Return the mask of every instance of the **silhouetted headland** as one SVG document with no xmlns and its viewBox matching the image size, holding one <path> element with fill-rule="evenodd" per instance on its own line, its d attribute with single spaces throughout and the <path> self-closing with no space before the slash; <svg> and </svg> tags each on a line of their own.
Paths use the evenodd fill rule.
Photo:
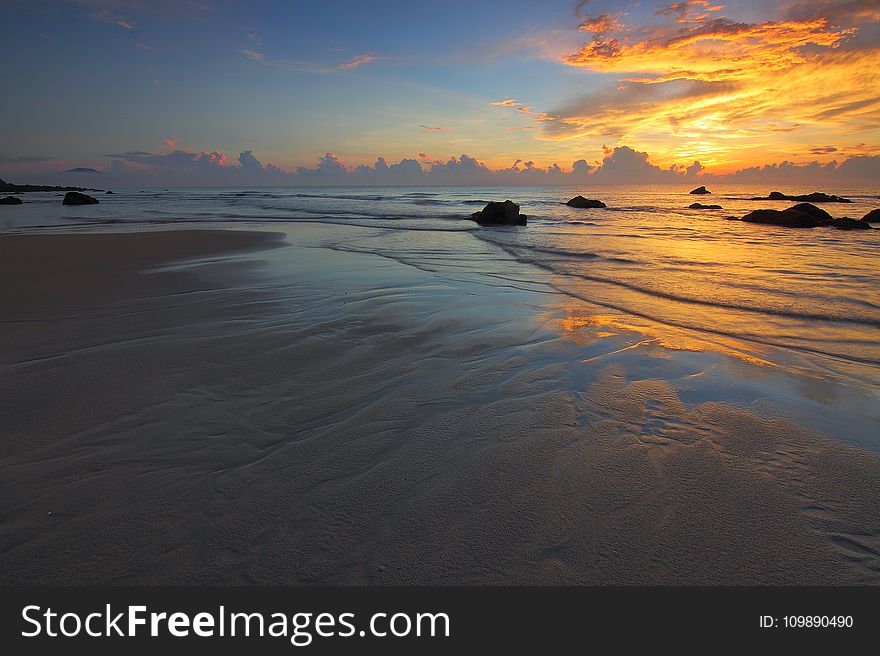
<svg viewBox="0 0 880 656">
<path fill-rule="evenodd" d="M 76 191 L 80 192 L 85 191 L 102 191 L 99 189 L 71 186 L 63 186 L 20 184 L 10 183 L 0 179 L 0 192 L 12 193 L 31 192 L 57 192 Z"/>
</svg>

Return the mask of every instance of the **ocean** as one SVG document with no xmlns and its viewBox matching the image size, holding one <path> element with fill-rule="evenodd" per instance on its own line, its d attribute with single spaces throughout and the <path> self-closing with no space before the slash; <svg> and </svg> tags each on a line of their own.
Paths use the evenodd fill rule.
<svg viewBox="0 0 880 656">
<path fill-rule="evenodd" d="M 857 390 L 860 411 L 872 416 L 855 442 L 872 444 L 877 412 L 868 410 L 880 397 L 880 230 L 789 229 L 729 220 L 757 208 L 786 208 L 793 202 L 748 200 L 754 196 L 766 196 L 773 188 L 748 185 L 710 185 L 712 196 L 688 195 L 691 184 L 593 187 L 352 187 L 204 189 L 115 189 L 113 195 L 98 194 L 100 205 L 67 207 L 56 193 L 24 194 L 25 205 L 0 208 L 0 228 L 3 232 L 118 231 L 210 227 L 280 229 L 295 237 L 299 224 L 322 225 L 320 247 L 339 251 L 372 254 L 444 276 L 475 279 L 494 286 L 552 291 L 594 310 L 568 318 L 573 332 L 588 326 L 637 331 L 671 349 L 719 352 L 835 389 Z M 467 217 L 489 201 L 515 200 L 529 219 L 527 227 L 479 227 Z M 880 205 L 877 188 L 826 189 L 853 202 L 820 204 L 831 215 L 858 218 Z M 603 200 L 607 209 L 572 209 L 563 203 L 576 194 Z M 691 202 L 720 204 L 723 210 L 690 210 Z M 788 194 L 810 193 L 814 188 L 790 186 L 781 189 Z"/>
<path fill-rule="evenodd" d="M 880 285 L 880 230 L 788 229 L 729 220 L 757 207 L 787 207 L 789 202 L 748 201 L 773 189 L 711 185 L 712 196 L 692 196 L 679 187 L 344 188 L 114 190 L 97 205 L 65 208 L 56 194 L 23 194 L 24 205 L 0 207 L 0 230 L 0 245 L 0 394 L 6 405 L 0 486 L 0 582 L 24 584 L 728 584 L 874 584 L 880 582 Z M 488 200 L 518 201 L 529 218 L 527 227 L 480 227 L 467 218 Z M 825 189 L 854 199 L 850 204 L 823 204 L 833 216 L 860 217 L 880 204 L 876 189 Z M 563 203 L 577 193 L 606 202 L 607 209 L 571 209 Z M 687 210 L 693 201 L 722 205 L 722 210 Z"/>
</svg>

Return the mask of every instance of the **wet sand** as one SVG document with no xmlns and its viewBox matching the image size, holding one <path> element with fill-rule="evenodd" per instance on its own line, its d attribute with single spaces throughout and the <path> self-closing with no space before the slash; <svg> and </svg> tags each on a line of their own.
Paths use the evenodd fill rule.
<svg viewBox="0 0 880 656">
<path fill-rule="evenodd" d="M 0 357 L 3 438 L 0 453 L 0 583 L 140 584 L 249 583 L 623 584 L 880 583 L 880 454 L 832 440 L 804 425 L 721 400 L 686 401 L 671 381 L 701 375 L 650 342 L 615 351 L 612 338 L 583 329 L 574 340 L 558 323 L 577 308 L 547 312 L 559 300 L 542 293 L 417 269 L 373 255 L 330 251 L 299 225 L 282 248 L 276 235 L 225 231 L 0 237 Z"/>
</svg>

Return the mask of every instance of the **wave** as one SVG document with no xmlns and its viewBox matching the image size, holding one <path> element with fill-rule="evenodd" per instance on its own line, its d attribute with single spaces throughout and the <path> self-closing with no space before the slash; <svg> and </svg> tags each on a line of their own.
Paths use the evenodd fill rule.
<svg viewBox="0 0 880 656">
<path fill-rule="evenodd" d="M 747 312 L 800 320 L 825 321 L 880 327 L 880 319 L 849 314 L 836 314 L 828 312 L 817 312 L 786 310 L 765 306 L 705 299 L 652 288 L 630 282 L 591 274 L 561 270 L 546 261 L 526 256 L 519 252 L 517 247 L 487 238 L 476 232 L 477 237 L 486 242 L 494 244 L 522 263 L 535 266 L 555 274 L 618 287 L 657 298 L 696 305 Z"/>
</svg>

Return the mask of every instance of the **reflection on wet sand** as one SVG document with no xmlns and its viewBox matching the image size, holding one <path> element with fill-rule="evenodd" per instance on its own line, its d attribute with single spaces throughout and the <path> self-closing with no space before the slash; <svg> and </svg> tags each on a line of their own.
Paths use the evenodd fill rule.
<svg viewBox="0 0 880 656">
<path fill-rule="evenodd" d="M 17 409 L 7 428 L 1 465 L 0 579 L 5 583 L 432 583 L 444 584 L 773 583 L 879 583 L 880 575 L 880 454 L 854 445 L 872 439 L 840 423 L 851 415 L 863 418 L 856 428 L 872 429 L 867 401 L 829 375 L 827 383 L 847 392 L 817 401 L 804 397 L 802 380 L 774 353 L 773 368 L 736 356 L 747 348 L 656 331 L 550 291 L 541 279 L 514 285 L 508 277 L 475 275 L 466 267 L 489 261 L 486 255 L 455 260 L 439 273 L 371 253 L 341 252 L 337 241 L 363 246 L 364 230 L 295 226 L 288 233 L 290 245 L 235 257 L 189 261 L 138 275 L 114 275 L 121 244 L 106 236 L 87 259 L 68 258 L 64 276 L 100 275 L 113 282 L 105 297 L 80 294 L 71 283 L 63 322 L 35 299 L 27 308 L 28 332 L 8 322 L 2 393 Z M 37 269 L 53 267 L 34 253 L 18 253 Z M 448 250 L 473 243 L 457 235 Z"/>
</svg>

